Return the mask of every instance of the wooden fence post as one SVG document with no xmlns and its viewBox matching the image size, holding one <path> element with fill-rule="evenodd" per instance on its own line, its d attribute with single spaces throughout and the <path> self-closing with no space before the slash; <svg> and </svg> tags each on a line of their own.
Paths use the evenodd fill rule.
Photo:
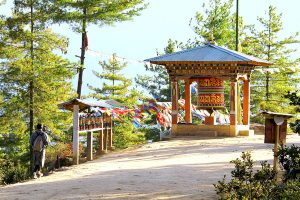
<svg viewBox="0 0 300 200">
<path fill-rule="evenodd" d="M 73 108 L 73 163 L 74 165 L 78 165 L 79 163 L 79 107 L 78 105 L 74 105 Z"/>
<path fill-rule="evenodd" d="M 87 160 L 89 161 L 93 160 L 93 132 L 89 131 L 88 133 L 87 131 Z"/>
</svg>

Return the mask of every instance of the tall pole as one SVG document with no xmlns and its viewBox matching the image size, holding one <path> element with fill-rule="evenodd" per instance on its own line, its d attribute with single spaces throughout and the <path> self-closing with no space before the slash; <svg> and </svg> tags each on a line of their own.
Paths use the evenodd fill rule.
<svg viewBox="0 0 300 200">
<path fill-rule="evenodd" d="M 238 51 L 239 51 L 239 0 L 236 0 L 236 46 L 235 50 Z M 238 103 L 237 110 L 237 118 L 238 124 L 241 124 L 241 114 L 242 116 L 241 112 L 240 95 L 240 90 L 239 81 L 237 81 L 237 105 Z"/>
<path fill-rule="evenodd" d="M 239 43 L 239 0 L 236 0 L 236 51 L 240 50 L 239 49 L 238 47 Z"/>
<path fill-rule="evenodd" d="M 275 179 L 277 182 L 278 178 L 278 164 L 279 166 L 278 153 L 279 139 L 279 135 L 280 125 L 277 125 L 276 123 L 275 135 L 274 150 L 274 160 L 273 167 L 275 174 Z"/>
</svg>

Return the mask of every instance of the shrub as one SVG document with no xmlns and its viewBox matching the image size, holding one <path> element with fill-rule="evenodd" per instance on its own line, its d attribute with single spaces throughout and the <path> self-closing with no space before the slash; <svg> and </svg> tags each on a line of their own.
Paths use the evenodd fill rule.
<svg viewBox="0 0 300 200">
<path fill-rule="evenodd" d="M 71 164 L 72 151 L 72 143 L 67 143 L 59 142 L 52 146 L 49 146 L 46 150 L 45 164 L 46 172 L 53 170 L 62 166 L 70 166 Z M 80 145 L 79 147 L 79 151 L 81 154 L 84 150 L 82 145 Z"/>
<path fill-rule="evenodd" d="M 285 170 L 285 174 L 284 179 L 286 181 L 291 179 L 295 179 L 297 178 L 297 174 L 300 174 L 300 147 L 298 147 L 293 144 L 292 146 L 288 147 L 281 145 L 278 152 L 278 157 L 280 166 Z"/>
<path fill-rule="evenodd" d="M 220 199 L 244 199 L 246 200 L 259 199 L 278 200 L 276 199 L 296 200 L 300 199 L 300 183 L 298 178 L 297 180 L 297 174 L 291 172 L 295 171 L 299 166 L 300 148 L 293 145 L 289 147 L 282 146 L 278 153 L 280 163 L 286 171 L 286 175 L 283 182 L 277 182 L 274 180 L 275 174 L 273 170 L 270 166 L 266 161 L 261 162 L 261 169 L 254 173 L 253 170 L 253 166 L 254 162 L 251 158 L 251 154 L 243 152 L 241 159 L 237 159 L 230 162 L 235 164 L 235 169 L 231 173 L 232 179 L 226 184 L 226 176 L 224 176 L 223 180 L 214 185 L 216 192 Z"/>
<path fill-rule="evenodd" d="M 248 152 L 243 152 L 241 158 L 230 162 L 235 164 L 235 169 L 231 173 L 232 178 L 230 182 L 226 183 L 226 176 L 224 176 L 223 180 L 218 182 L 217 184 L 213 184 L 220 199 L 270 199 L 272 192 L 272 188 L 276 187 L 274 179 L 275 174 L 273 170 L 270 165 L 265 162 L 261 162 L 261 170 L 253 171 L 254 162 L 251 158 L 251 154 Z"/>
<path fill-rule="evenodd" d="M 116 148 L 121 149 L 127 148 L 137 144 L 141 144 L 145 142 L 145 138 L 143 133 L 135 131 L 131 123 L 115 123 L 115 125 L 113 128 L 113 144 Z"/>
<path fill-rule="evenodd" d="M 22 165 L 17 161 L 14 161 L 8 158 L 9 157 L 3 157 L 5 158 L 1 159 L 0 168 L 0 184 L 10 184 L 15 183 L 28 179 L 30 176 L 30 168 L 29 163 L 26 163 Z"/>
<path fill-rule="evenodd" d="M 146 141 L 147 140 L 152 140 L 154 142 L 160 141 L 160 134 L 161 130 L 157 128 L 141 128 L 140 131 L 144 133 Z"/>
<path fill-rule="evenodd" d="M 300 198 L 300 182 L 298 181 L 293 180 L 289 180 L 287 181 L 282 183 L 278 183 L 274 189 L 273 188 L 271 199 L 278 200 L 276 199 L 291 200 L 299 200 Z"/>
</svg>

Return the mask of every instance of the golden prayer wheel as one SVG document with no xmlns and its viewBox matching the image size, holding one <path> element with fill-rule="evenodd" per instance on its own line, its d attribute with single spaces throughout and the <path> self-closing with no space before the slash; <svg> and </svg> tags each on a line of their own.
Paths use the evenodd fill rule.
<svg viewBox="0 0 300 200">
<path fill-rule="evenodd" d="M 207 78 L 199 78 L 198 81 L 198 100 L 197 104 L 200 109 L 214 109 L 223 108 L 224 106 L 224 82 L 222 79 L 210 77 L 205 77 Z"/>
</svg>

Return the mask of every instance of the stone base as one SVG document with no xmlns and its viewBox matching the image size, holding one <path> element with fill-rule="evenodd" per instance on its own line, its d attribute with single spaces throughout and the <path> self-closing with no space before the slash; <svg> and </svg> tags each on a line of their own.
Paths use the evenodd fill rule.
<svg viewBox="0 0 300 200">
<path fill-rule="evenodd" d="M 239 133 L 240 136 L 254 136 L 254 130 L 240 130 Z"/>
<path fill-rule="evenodd" d="M 185 136 L 189 137 L 187 136 L 200 137 L 217 137 L 218 135 L 217 131 L 201 131 L 197 132 L 193 132 L 187 133 L 188 132 L 178 134 L 174 137 L 187 137 Z"/>
<path fill-rule="evenodd" d="M 206 116 L 205 119 L 204 123 L 206 124 L 204 125 L 215 125 L 216 124 L 216 120 L 214 116 Z"/>
<path fill-rule="evenodd" d="M 245 135 L 249 136 L 255 133 L 254 132 L 253 130 L 249 130 L 249 126 L 245 125 L 206 125 L 186 124 L 173 124 L 172 127 L 171 131 L 171 135 L 172 137 L 181 136 L 195 136 L 214 137 L 221 136 L 230 137 L 234 137 L 238 136 L 242 131 L 242 134 L 247 134 Z"/>
</svg>

